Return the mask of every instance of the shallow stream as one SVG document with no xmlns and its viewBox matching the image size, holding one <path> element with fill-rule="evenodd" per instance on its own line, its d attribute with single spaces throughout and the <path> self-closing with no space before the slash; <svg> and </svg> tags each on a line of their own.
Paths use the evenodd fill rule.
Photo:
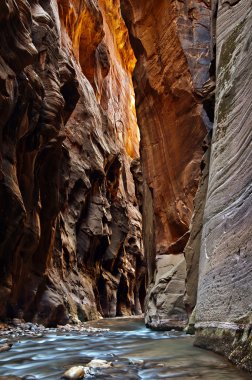
<svg viewBox="0 0 252 380">
<path fill-rule="evenodd" d="M 143 320 L 135 319 L 109 319 L 88 324 L 94 327 L 111 329 L 107 332 L 98 332 L 91 335 L 87 333 L 59 333 L 55 330 L 51 330 L 42 336 L 33 338 L 21 337 L 14 344 L 10 351 L 0 353 L 0 376 L 13 375 L 21 377 L 32 375 L 39 379 L 57 380 L 61 377 L 66 369 L 76 365 L 84 365 L 94 358 L 103 359 L 113 363 L 111 367 L 96 371 L 93 376 L 88 376 L 87 379 L 112 379 L 123 380 L 148 379 L 152 380 L 165 379 L 174 379 L 183 380 L 187 379 L 220 380 L 239 380 L 252 379 L 249 375 L 238 370 L 222 357 L 210 352 L 193 347 L 193 338 L 180 332 L 166 332 L 152 331 L 144 327 Z"/>
</svg>

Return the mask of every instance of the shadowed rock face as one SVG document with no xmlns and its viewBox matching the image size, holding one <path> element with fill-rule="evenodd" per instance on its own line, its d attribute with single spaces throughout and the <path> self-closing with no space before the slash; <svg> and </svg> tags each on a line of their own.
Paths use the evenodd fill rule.
<svg viewBox="0 0 252 380">
<path fill-rule="evenodd" d="M 121 0 L 123 15 L 129 28 L 131 41 L 136 56 L 138 60 L 134 74 L 134 82 L 136 94 L 137 115 L 141 133 L 141 153 L 145 183 L 143 214 L 145 219 L 143 232 L 148 269 L 150 287 L 146 303 L 146 323 L 153 328 L 173 327 L 175 325 L 184 326 L 187 319 L 183 297 L 185 290 L 186 267 L 183 252 L 189 236 L 189 227 L 193 211 L 193 202 L 201 174 L 200 165 L 203 154 L 204 138 L 211 127 L 212 111 L 202 105 L 212 89 L 209 73 L 211 59 L 210 48 L 210 3 L 206 1 L 184 1 L 178 2 Z"/>
<path fill-rule="evenodd" d="M 216 106 L 208 190 L 205 211 L 201 247 L 199 288 L 196 310 L 196 344 L 225 354 L 235 363 L 252 371 L 251 329 L 252 317 L 251 311 L 252 299 L 251 287 L 252 279 L 251 269 L 252 259 L 251 253 L 252 247 L 252 210 L 251 205 L 252 199 L 251 176 L 252 155 L 251 151 L 252 77 L 252 63 L 251 58 L 252 52 L 251 37 L 252 3 L 244 0 L 238 1 L 219 1 L 216 26 L 217 66 L 217 77 Z"/>
<path fill-rule="evenodd" d="M 0 173 L 0 318 L 15 316 L 52 325 L 58 323 L 96 318 L 100 314 L 107 316 L 124 315 L 141 312 L 145 291 L 143 254 L 141 232 L 141 215 L 138 209 L 133 175 L 130 169 L 132 159 L 138 159 L 138 135 L 131 78 L 131 73 L 135 63 L 135 59 L 129 43 L 127 31 L 121 18 L 117 27 L 118 38 L 113 40 L 111 36 L 117 32 L 108 29 L 103 2 L 92 1 L 4 0 L 0 5 Z M 122 56 L 120 49 L 122 42 L 129 57 L 128 61 Z M 113 9 L 119 18 L 118 6 Z"/>
</svg>

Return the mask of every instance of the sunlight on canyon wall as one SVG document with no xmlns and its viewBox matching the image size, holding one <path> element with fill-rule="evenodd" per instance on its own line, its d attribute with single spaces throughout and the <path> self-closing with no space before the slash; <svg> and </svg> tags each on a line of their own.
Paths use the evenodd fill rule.
<svg viewBox="0 0 252 380">
<path fill-rule="evenodd" d="M 139 135 L 134 104 L 134 92 L 131 77 L 135 62 L 126 27 L 120 15 L 119 2 L 99 2 L 95 0 L 72 1 L 2 0 L 0 6 L 0 108 L 4 116 L 0 121 L 0 197 L 1 201 L 0 226 L 0 294 L 3 301 L 0 305 L 0 318 L 14 317 L 51 325 L 108 316 L 138 314 L 142 312 L 145 293 L 145 268 L 142 238 L 142 218 L 138 202 L 141 191 L 141 172 L 139 162 Z M 135 180 L 139 185 L 139 191 L 135 185 Z"/>
<path fill-rule="evenodd" d="M 66 28 L 68 34 L 72 41 L 75 57 L 80 63 L 83 72 L 93 86 L 97 98 L 100 103 L 106 110 L 116 125 L 118 138 L 124 145 L 128 154 L 132 158 L 136 158 L 139 154 L 139 130 L 137 124 L 135 106 L 135 96 L 131 77 L 136 63 L 136 59 L 130 44 L 127 28 L 121 16 L 120 5 L 119 0 L 115 1 L 107 0 L 100 0 L 97 4 L 92 2 L 68 1 L 59 3 L 60 14 Z"/>
</svg>

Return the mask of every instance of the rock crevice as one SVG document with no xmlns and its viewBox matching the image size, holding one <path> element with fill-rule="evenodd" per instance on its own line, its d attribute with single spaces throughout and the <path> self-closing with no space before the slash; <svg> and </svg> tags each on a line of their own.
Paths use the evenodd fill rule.
<svg viewBox="0 0 252 380">
<path fill-rule="evenodd" d="M 204 153 L 205 137 L 212 125 L 211 112 L 206 112 L 206 103 L 214 86 L 210 80 L 210 69 L 212 57 L 211 49 L 210 20 L 211 12 L 209 3 L 201 0 L 195 4 L 190 1 L 169 3 L 165 2 L 122 0 L 122 12 L 130 32 L 131 43 L 137 58 L 137 63 L 133 76 L 136 95 L 137 116 L 141 134 L 141 155 L 146 189 L 143 201 L 143 233 L 149 278 L 149 288 L 146 301 L 146 323 L 152 328 L 168 328 L 179 324 L 181 328 L 188 322 L 183 297 L 185 290 L 186 266 L 183 252 L 189 237 L 189 227 L 194 207 L 193 202 L 197 190 L 200 177 L 200 164 Z"/>
</svg>

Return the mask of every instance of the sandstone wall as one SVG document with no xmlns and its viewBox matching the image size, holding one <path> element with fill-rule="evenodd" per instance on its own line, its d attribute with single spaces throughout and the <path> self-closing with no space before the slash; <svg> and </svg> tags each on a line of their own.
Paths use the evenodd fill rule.
<svg viewBox="0 0 252 380">
<path fill-rule="evenodd" d="M 252 370 L 251 328 L 252 318 L 251 310 L 252 300 L 251 286 L 252 280 L 251 268 L 252 260 L 252 210 L 251 206 L 252 198 L 252 176 L 251 172 L 252 162 L 251 144 L 252 80 L 252 46 L 251 41 L 252 5 L 251 1 L 241 0 L 239 1 L 219 1 L 214 3 L 218 5 L 216 25 L 217 65 L 217 77 L 216 106 L 209 179 L 201 246 L 200 273 L 196 311 L 196 344 L 202 347 L 212 349 L 227 356 L 231 360 L 242 367 Z"/>
<path fill-rule="evenodd" d="M 188 319 L 183 299 L 185 288 L 186 266 L 183 251 L 189 237 L 189 227 L 194 207 L 193 203 L 201 173 L 200 164 L 204 151 L 204 138 L 211 127 L 212 117 L 212 108 L 204 103 L 212 89 L 209 70 L 212 57 L 211 53 L 210 18 L 210 1 L 149 1 L 121 0 L 122 11 L 130 32 L 131 43 L 138 61 L 134 73 L 134 83 L 136 94 L 137 115 L 141 133 L 141 155 L 146 189 L 143 209 L 144 221 L 144 239 L 150 285 L 146 302 L 146 322 L 150 327 L 161 328 L 176 326 L 183 327 Z"/>
<path fill-rule="evenodd" d="M 0 196 L 0 318 L 17 317 L 45 323 L 50 325 L 94 318 L 101 314 L 106 316 L 125 315 L 141 312 L 145 291 L 143 254 L 141 232 L 141 215 L 138 208 L 133 175 L 130 169 L 132 160 L 138 157 L 138 130 L 136 120 L 131 74 L 135 64 L 134 54 L 130 47 L 127 31 L 119 11 L 119 2 L 90 1 L 22 0 L 3 0 L 0 5 Z M 111 20 L 116 20 L 115 26 Z"/>
</svg>

